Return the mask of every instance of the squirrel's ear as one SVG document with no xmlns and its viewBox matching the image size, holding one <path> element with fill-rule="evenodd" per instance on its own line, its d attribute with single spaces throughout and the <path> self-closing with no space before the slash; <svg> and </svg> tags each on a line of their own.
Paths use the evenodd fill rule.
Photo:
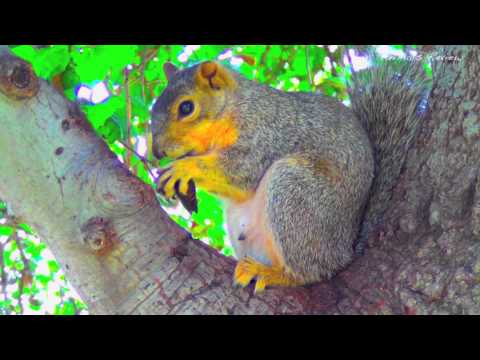
<svg viewBox="0 0 480 360">
<path fill-rule="evenodd" d="M 196 78 L 197 84 L 200 86 L 207 87 L 213 90 L 217 90 L 225 88 L 231 88 L 235 87 L 236 83 L 233 77 L 230 72 L 221 65 L 215 62 L 208 61 L 199 65 L 199 66 Z"/>
<path fill-rule="evenodd" d="M 169 82 L 173 76 L 178 70 L 178 69 L 175 65 L 170 62 L 166 62 L 163 66 L 163 69 L 166 77 Z"/>
</svg>

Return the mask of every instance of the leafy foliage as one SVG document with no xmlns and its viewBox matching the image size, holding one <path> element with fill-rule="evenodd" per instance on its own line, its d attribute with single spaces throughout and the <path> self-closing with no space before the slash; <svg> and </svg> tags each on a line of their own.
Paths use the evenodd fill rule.
<svg viewBox="0 0 480 360">
<path fill-rule="evenodd" d="M 130 168 L 132 172 L 146 183 L 153 186 L 155 181 L 155 169 L 166 164 L 166 160 L 156 160 L 151 152 L 150 117 L 151 107 L 166 85 L 166 80 L 162 67 L 167 60 L 178 66 L 184 67 L 203 60 L 217 59 L 225 62 L 249 78 L 286 91 L 317 91 L 347 102 L 346 82 L 353 66 L 352 60 L 364 54 L 365 47 L 314 45 L 93 45 L 65 45 L 37 46 L 23 45 L 10 47 L 14 53 L 32 63 L 37 75 L 48 81 L 72 101 L 77 101 L 98 134 L 103 137 L 110 147 Z M 86 308 L 68 284 L 59 266 L 44 244 L 37 239 L 27 224 L 18 224 L 15 218 L 9 216 L 6 204 L 0 201 L 0 314 L 24 313 L 74 314 L 85 313 Z M 177 203 L 159 198 L 161 204 L 178 224 L 191 232 L 194 238 L 201 239 L 228 256 L 233 255 L 224 226 L 222 202 L 201 189 L 197 193 L 199 211 L 190 215 Z M 392 45 L 389 49 L 402 52 L 414 50 L 414 46 Z"/>
<path fill-rule="evenodd" d="M 27 224 L 17 224 L 14 219 L 7 217 L 6 225 L 0 226 L 0 274 L 2 295 L 0 299 L 0 314 L 24 313 L 29 314 L 56 314 L 71 315 L 81 313 L 86 307 L 70 288 L 58 264 L 44 244 L 39 241 L 32 233 Z"/>
</svg>

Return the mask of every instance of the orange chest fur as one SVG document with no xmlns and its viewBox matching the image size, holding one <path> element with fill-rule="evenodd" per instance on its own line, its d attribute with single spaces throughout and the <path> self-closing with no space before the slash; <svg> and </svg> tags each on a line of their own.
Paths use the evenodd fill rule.
<svg viewBox="0 0 480 360">
<path fill-rule="evenodd" d="M 188 142 L 197 153 L 214 152 L 223 150 L 235 144 L 238 138 L 238 130 L 233 120 L 229 117 L 215 120 L 205 120 L 195 125 L 184 125 L 180 123 L 176 124 L 169 129 L 173 137 L 180 137 L 184 138 L 184 142 Z"/>
<path fill-rule="evenodd" d="M 181 143 L 189 150 L 193 150 L 199 156 L 194 156 L 181 160 L 183 170 L 191 176 L 199 187 L 213 193 L 235 201 L 244 201 L 252 196 L 251 192 L 240 188 L 230 183 L 228 174 L 225 173 L 223 168 L 220 163 L 219 159 L 221 151 L 226 149 L 235 144 L 238 138 L 238 130 L 233 120 L 229 117 L 215 120 L 204 120 L 198 124 L 182 129 L 180 124 L 170 129 L 172 134 L 178 138 L 182 139 Z"/>
</svg>

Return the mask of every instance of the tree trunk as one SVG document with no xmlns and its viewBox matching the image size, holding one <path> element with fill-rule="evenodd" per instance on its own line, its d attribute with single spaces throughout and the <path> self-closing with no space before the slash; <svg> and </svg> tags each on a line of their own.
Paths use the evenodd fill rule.
<svg viewBox="0 0 480 360">
<path fill-rule="evenodd" d="M 0 48 L 0 154 L 0 197 L 9 203 L 16 216 L 31 224 L 53 252 L 69 279 L 93 314 L 373 314 L 480 313 L 480 186 L 477 181 L 479 157 L 480 121 L 480 84 L 476 76 L 480 67 L 480 51 L 476 46 L 435 48 L 435 54 L 453 56 L 453 59 L 433 59 L 434 86 L 429 102 L 431 109 L 417 142 L 409 154 L 405 168 L 395 188 L 394 195 L 381 227 L 370 234 L 365 254 L 330 281 L 300 288 L 270 289 L 255 296 L 251 286 L 246 289 L 233 288 L 231 280 L 235 262 L 198 241 L 193 240 L 169 219 L 157 202 L 154 191 L 131 174 L 94 132 L 81 112 L 46 82 L 36 78 L 27 64 L 11 55 L 6 47 Z"/>
</svg>

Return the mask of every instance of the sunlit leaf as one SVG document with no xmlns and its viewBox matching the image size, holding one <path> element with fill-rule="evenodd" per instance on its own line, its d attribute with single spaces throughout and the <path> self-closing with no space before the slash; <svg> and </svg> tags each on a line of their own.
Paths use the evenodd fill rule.
<svg viewBox="0 0 480 360">
<path fill-rule="evenodd" d="M 14 228 L 10 226 L 0 225 L 0 236 L 7 236 L 7 237 L 11 236 L 14 230 Z"/>
<path fill-rule="evenodd" d="M 51 273 L 55 273 L 59 271 L 60 268 L 57 262 L 53 260 L 50 260 L 46 263 L 48 263 L 48 267 Z"/>
</svg>

